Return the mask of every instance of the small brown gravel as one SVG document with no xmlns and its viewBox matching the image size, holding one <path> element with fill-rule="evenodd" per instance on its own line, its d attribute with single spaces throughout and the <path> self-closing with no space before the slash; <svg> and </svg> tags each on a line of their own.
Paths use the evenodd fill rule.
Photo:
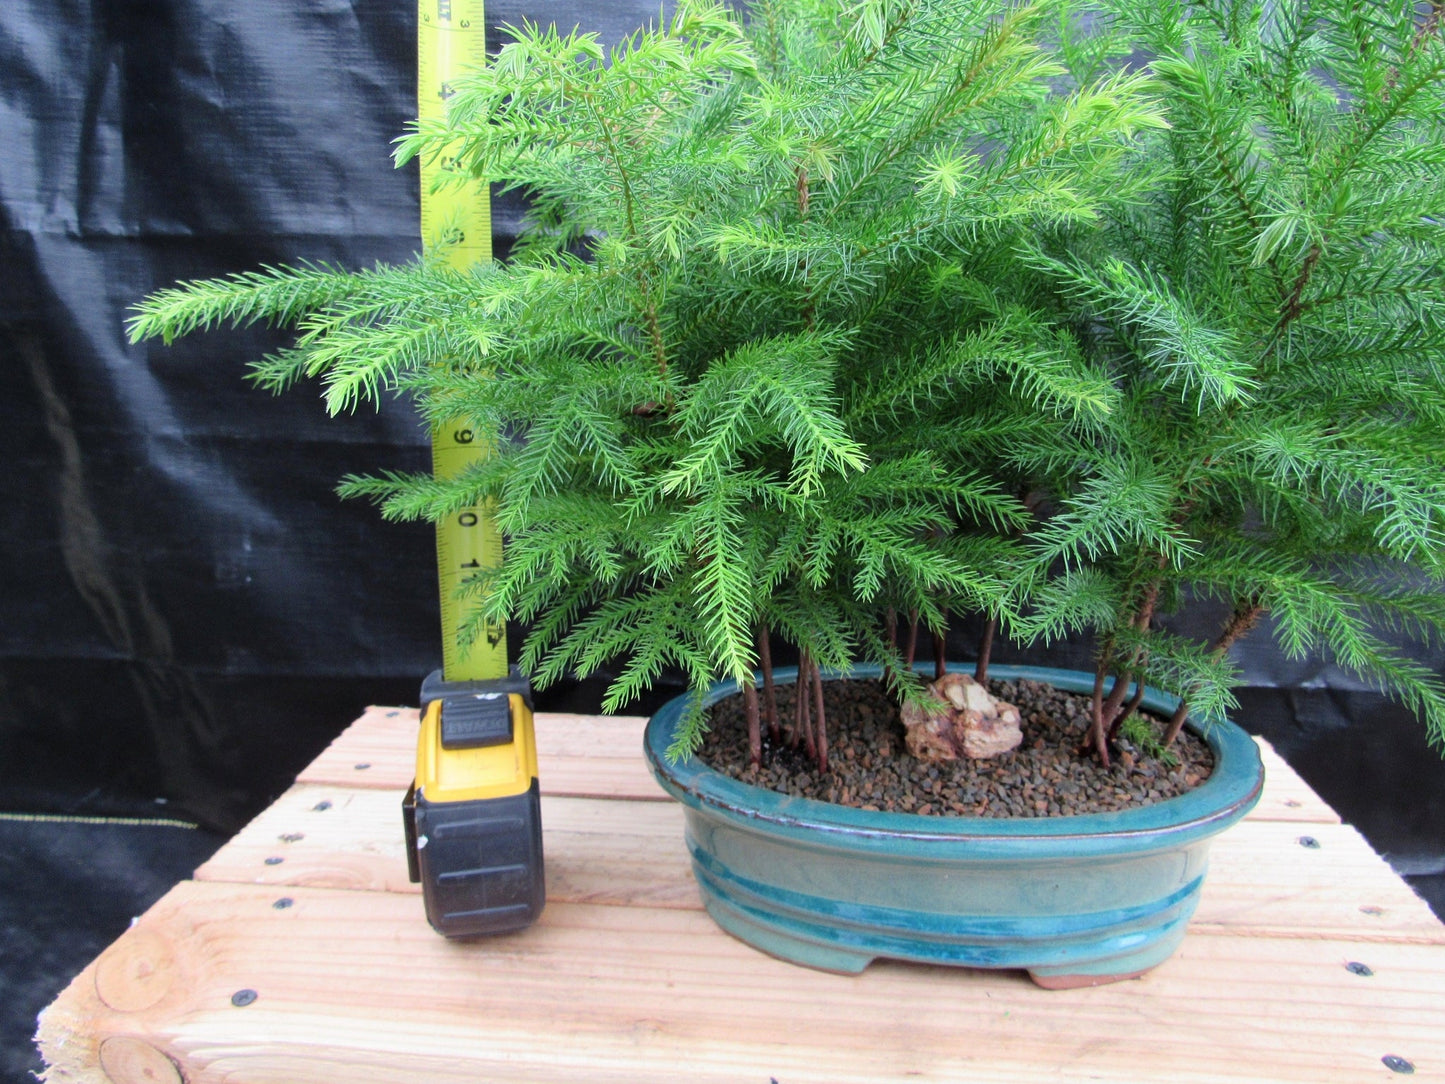
<svg viewBox="0 0 1445 1084">
<path fill-rule="evenodd" d="M 867 809 L 921 814 L 1027 818 L 1109 812 L 1145 806 L 1183 794 L 1207 778 L 1213 767 L 1212 754 L 1204 741 L 1186 731 L 1171 747 L 1180 764 L 1172 768 L 1123 740 L 1116 744 L 1111 768 L 1103 770 L 1092 756 L 1078 751 L 1087 726 L 1089 698 L 1032 681 L 988 681 L 989 691 L 1021 709 L 1023 742 L 1014 752 L 990 760 L 924 764 L 908 755 L 897 705 L 876 679 L 831 681 L 824 684 L 830 753 L 829 772 L 819 773 L 804 751 L 787 745 L 787 724 L 792 718 L 794 686 L 777 685 L 779 716 L 784 722 L 782 743 L 774 745 L 764 721 L 762 769 L 750 768 L 741 696 L 728 697 L 710 708 L 710 728 L 699 755 L 705 764 L 735 779 L 782 793 Z M 1158 736 L 1163 722 L 1145 715 Z"/>
</svg>

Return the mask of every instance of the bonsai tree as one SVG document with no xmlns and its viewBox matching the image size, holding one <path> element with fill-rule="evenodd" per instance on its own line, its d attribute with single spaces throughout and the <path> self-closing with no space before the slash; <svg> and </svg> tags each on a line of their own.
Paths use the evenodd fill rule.
<svg viewBox="0 0 1445 1084">
<path fill-rule="evenodd" d="M 763 0 L 743 18 L 718 3 L 682 2 L 673 17 L 607 50 L 590 34 L 523 25 L 488 67 L 460 82 L 444 122 L 419 127 L 399 142 L 397 161 L 441 156 L 458 184 L 486 179 L 526 193 L 533 209 L 508 262 L 455 271 L 433 260 L 354 273 L 319 265 L 272 269 L 163 290 L 138 307 L 131 335 L 169 338 L 220 322 L 274 321 L 298 327 L 296 346 L 254 365 L 254 380 L 271 390 L 319 377 L 332 412 L 395 390 L 411 395 L 430 424 L 459 419 L 478 432 L 508 433 L 489 457 L 455 479 L 416 475 L 347 479 L 343 493 L 375 499 L 389 518 L 436 518 L 491 501 L 507 540 L 505 565 L 470 582 L 471 634 L 505 616 L 529 624 L 520 660 L 538 686 L 624 659 L 603 707 L 616 710 L 672 665 L 699 691 L 721 676 L 742 682 L 756 761 L 763 719 L 778 725 L 767 649 L 772 635 L 798 647 L 801 668 L 794 729 L 825 767 L 828 747 L 818 670 L 878 660 L 901 687 L 911 679 L 897 635 L 901 614 L 941 634 L 949 609 L 1017 613 L 1032 585 L 1019 583 L 1030 513 L 1011 475 L 983 473 L 988 442 L 1015 441 L 1030 470 L 1041 461 L 1040 441 L 1057 430 L 1104 464 L 1110 411 L 1142 409 L 1097 350 L 1020 292 L 1038 231 L 1085 233 L 1156 174 L 1125 167 L 1139 134 L 1163 127 L 1146 72 L 1096 67 L 1073 80 L 1055 45 L 1079 19 L 1068 3 L 1003 4 L 992 0 Z M 687 754 L 702 736 L 695 714 L 672 750 Z M 751 676 L 760 664 L 767 680 L 760 705 Z M 1047 530 L 1059 535 L 1074 513 L 1067 510 Z"/>
<path fill-rule="evenodd" d="M 1445 692 L 1439 677 L 1392 643 L 1392 632 L 1434 640 L 1445 630 L 1445 224 L 1445 48 L 1437 32 L 1439 6 L 1423 16 L 1412 3 L 1295 0 L 1265 5 L 1214 0 L 1190 5 L 1156 1 L 1114 5 L 1084 64 L 1105 53 L 1147 55 L 1169 128 L 1151 135 L 1135 169 L 1151 178 L 1145 198 L 1106 209 L 1104 229 L 1052 228 L 1027 241 L 1027 259 L 1040 275 L 1029 296 L 1070 324 L 1084 357 L 1109 375 L 1116 395 L 1105 432 L 1040 427 L 1014 459 L 1042 476 L 1063 462 L 1071 466 L 1054 515 L 1030 534 L 1037 609 L 1018 626 L 1025 637 L 1089 626 L 1098 636 L 1090 743 L 1107 764 L 1110 743 L 1149 681 L 1183 698 L 1163 738 L 1172 741 L 1189 711 L 1216 718 L 1232 704 L 1230 646 L 1265 620 L 1291 657 L 1320 651 L 1421 714 L 1435 743 L 1445 740 Z M 1156 617 L 1190 599 L 1217 599 L 1228 615 L 1207 640 L 1158 628 Z"/>
</svg>

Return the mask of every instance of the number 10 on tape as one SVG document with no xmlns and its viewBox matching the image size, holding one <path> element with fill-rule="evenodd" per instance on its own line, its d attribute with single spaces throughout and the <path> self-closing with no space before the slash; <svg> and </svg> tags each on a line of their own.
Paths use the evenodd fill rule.
<svg viewBox="0 0 1445 1084">
<path fill-rule="evenodd" d="M 465 681 L 504 677 L 508 673 L 505 626 L 501 621 L 488 621 L 480 634 L 464 649 L 457 636 L 462 624 L 462 599 L 458 596 L 466 581 L 487 570 L 499 568 L 503 558 L 503 540 L 496 523 L 494 507 L 489 504 L 455 511 L 437 525 L 437 549 L 443 632 L 443 673 L 447 681 Z M 433 473 L 439 478 L 453 477 L 474 461 L 493 453 L 495 438 L 476 434 L 456 422 L 445 427 L 433 436 Z"/>
</svg>

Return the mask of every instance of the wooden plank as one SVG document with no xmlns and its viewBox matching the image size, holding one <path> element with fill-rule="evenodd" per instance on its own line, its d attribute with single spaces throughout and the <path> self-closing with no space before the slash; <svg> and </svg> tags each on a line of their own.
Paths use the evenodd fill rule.
<svg viewBox="0 0 1445 1084">
<path fill-rule="evenodd" d="M 535 715 L 541 789 L 547 794 L 669 800 L 651 775 L 642 756 L 642 735 L 646 720 L 640 717 L 587 716 L 542 712 Z M 418 721 L 416 708 L 371 707 L 298 776 L 297 782 L 406 790 L 414 775 Z"/>
<path fill-rule="evenodd" d="M 195 876 L 202 880 L 411 893 L 421 892 L 408 878 L 400 811 L 401 792 L 297 784 L 200 867 Z M 548 901 L 700 908 L 684 842 L 681 808 L 674 803 L 543 796 L 542 805 Z"/>
<path fill-rule="evenodd" d="M 1249 819 L 1312 823 L 1340 824 L 1341 818 L 1287 763 L 1264 738 L 1255 737 L 1265 769 L 1265 786 L 1259 802 L 1249 815 Z"/>
<path fill-rule="evenodd" d="M 645 766 L 641 750 L 645 718 L 538 713 L 536 717 L 540 781 L 544 794 L 668 800 Z M 415 708 L 371 707 L 297 778 L 300 783 L 405 789 L 413 778 L 417 721 Z M 1318 823 L 1340 823 L 1340 817 L 1310 789 L 1265 740 L 1256 738 L 1267 771 L 1264 792 L 1250 818 Z"/>
<path fill-rule="evenodd" d="M 1219 936 L 1189 938 L 1176 956 L 1141 980 L 1093 989 L 1045 993 L 1016 975 L 884 963 L 854 977 L 830 976 L 777 962 L 724 935 L 697 911 L 551 904 L 538 925 L 518 935 L 468 944 L 447 943 L 415 920 L 415 900 L 391 893 L 295 888 L 293 906 L 278 910 L 267 888 L 190 881 L 177 887 L 68 988 L 42 1018 L 40 1041 L 52 1083 L 97 1080 L 102 1061 L 118 1084 L 146 1081 L 247 1084 L 414 1081 L 760 1082 L 997 1081 L 1297 1081 L 1311 1084 L 1393 1078 L 1380 1059 L 1391 1054 L 1413 1062 L 1417 1079 L 1440 1079 L 1445 1062 L 1445 946 Z M 1346 969 L 1350 961 L 1369 965 L 1368 977 Z"/>
<path fill-rule="evenodd" d="M 1317 938 L 1445 944 L 1445 926 L 1353 827 L 1336 824 L 1312 824 L 1245 820 L 1222 834 L 1211 848 L 1209 873 L 1189 932 L 1282 938 Z"/>
<path fill-rule="evenodd" d="M 1211 850 L 1211 869 L 1194 929 L 1256 936 L 1327 937 L 1445 943 L 1445 927 L 1353 829 L 1342 825 L 1306 825 L 1318 847 L 1302 847 L 1300 824 L 1246 820 L 1219 838 Z M 408 880 L 399 811 L 400 793 L 298 784 L 196 871 L 198 880 L 419 893 Z M 548 900 L 698 909 L 700 905 L 683 839 L 682 810 L 677 804 L 551 797 L 542 799 Z"/>
</svg>

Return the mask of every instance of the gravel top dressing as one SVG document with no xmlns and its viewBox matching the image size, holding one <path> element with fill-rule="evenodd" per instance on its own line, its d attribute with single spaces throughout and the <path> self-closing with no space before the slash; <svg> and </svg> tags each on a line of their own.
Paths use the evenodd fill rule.
<svg viewBox="0 0 1445 1084">
<path fill-rule="evenodd" d="M 820 775 L 802 749 L 788 747 L 788 727 L 793 717 L 794 685 L 776 686 L 783 743 L 773 743 L 763 722 L 763 764 L 759 770 L 748 766 L 746 727 L 740 695 L 730 696 L 709 708 L 710 728 L 698 757 L 708 766 L 732 778 L 782 793 L 866 809 L 920 814 L 1001 817 L 1045 817 L 1110 812 L 1150 805 L 1185 793 L 1208 777 L 1214 762 L 1207 744 L 1185 730 L 1171 749 L 1179 764 L 1172 768 L 1122 738 L 1115 744 L 1112 767 L 1102 770 L 1091 754 L 1079 752 L 1088 719 L 1089 697 L 1031 681 L 988 681 L 990 692 L 1020 708 L 1023 741 L 1018 749 L 995 759 L 924 764 L 907 753 L 897 705 L 877 679 L 824 681 L 829 747 L 829 772 Z M 1160 720 L 1144 715 L 1157 737 L 1163 730 Z"/>
</svg>

